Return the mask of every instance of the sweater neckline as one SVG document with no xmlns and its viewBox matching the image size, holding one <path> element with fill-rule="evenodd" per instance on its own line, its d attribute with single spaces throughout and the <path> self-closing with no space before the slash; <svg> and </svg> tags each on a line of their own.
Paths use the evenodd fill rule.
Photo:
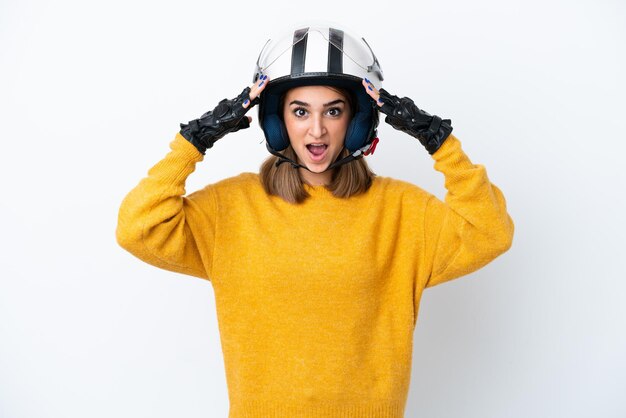
<svg viewBox="0 0 626 418">
<path fill-rule="evenodd" d="M 303 186 L 306 191 L 312 196 L 333 196 L 333 192 L 328 189 L 327 189 L 325 185 L 312 185 L 303 182 Z"/>
</svg>

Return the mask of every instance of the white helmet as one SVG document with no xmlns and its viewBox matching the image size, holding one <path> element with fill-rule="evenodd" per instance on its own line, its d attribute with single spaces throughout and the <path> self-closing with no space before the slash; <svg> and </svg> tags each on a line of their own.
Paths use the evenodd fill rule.
<svg viewBox="0 0 626 418">
<path fill-rule="evenodd" d="M 364 90 L 361 79 L 366 78 L 378 89 L 382 87 L 383 73 L 376 57 L 364 38 L 359 38 L 335 24 L 313 24 L 300 26 L 275 39 L 268 40 L 259 55 L 253 77 L 253 83 L 263 74 L 268 76 L 271 81 L 259 97 L 258 119 L 266 138 L 268 151 L 282 158 L 280 162 L 288 161 L 295 167 L 299 165 L 278 152 L 284 150 L 290 143 L 282 118 L 282 109 L 278 109 L 281 96 L 290 88 L 309 85 L 327 85 L 346 88 L 354 95 L 357 105 L 347 130 L 344 145 L 351 153 L 351 155 L 330 165 L 328 169 L 361 157 L 375 142 L 378 123 L 378 106 Z"/>
</svg>

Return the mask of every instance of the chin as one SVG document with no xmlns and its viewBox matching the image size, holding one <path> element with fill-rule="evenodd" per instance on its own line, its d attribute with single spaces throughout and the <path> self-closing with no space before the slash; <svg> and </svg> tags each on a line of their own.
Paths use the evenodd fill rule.
<svg viewBox="0 0 626 418">
<path fill-rule="evenodd" d="M 323 166 L 315 165 L 317 166 L 311 167 L 307 166 L 312 172 L 320 174 L 321 173 L 325 171 L 330 164 L 324 164 Z"/>
<path fill-rule="evenodd" d="M 310 163 L 305 163 L 301 161 L 299 161 L 299 165 L 300 164 L 307 167 L 311 172 L 316 173 L 321 173 L 326 170 L 330 163 L 326 162 L 322 164 Z"/>
</svg>

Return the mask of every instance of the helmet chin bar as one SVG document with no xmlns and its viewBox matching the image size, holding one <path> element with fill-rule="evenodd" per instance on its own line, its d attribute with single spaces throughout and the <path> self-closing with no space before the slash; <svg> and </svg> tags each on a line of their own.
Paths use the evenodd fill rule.
<svg viewBox="0 0 626 418">
<path fill-rule="evenodd" d="M 266 141 L 266 146 L 269 152 L 279 158 L 279 159 L 276 163 L 277 168 L 281 164 L 288 161 L 293 168 L 303 168 L 313 173 L 318 174 L 322 173 L 342 165 L 358 159 L 363 157 L 363 156 L 373 152 L 373 148 L 375 148 L 375 144 L 368 144 L 359 149 L 358 149 L 351 154 L 339 160 L 335 161 L 331 164 L 323 171 L 319 173 L 316 173 L 312 171 L 307 167 L 296 162 L 282 154 L 277 151 L 271 147 L 268 141 Z M 371 152 L 367 151 L 371 149 Z"/>
</svg>

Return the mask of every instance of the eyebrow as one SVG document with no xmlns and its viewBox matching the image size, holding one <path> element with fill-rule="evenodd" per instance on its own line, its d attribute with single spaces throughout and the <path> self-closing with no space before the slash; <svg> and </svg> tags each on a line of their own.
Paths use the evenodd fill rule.
<svg viewBox="0 0 626 418">
<path fill-rule="evenodd" d="M 299 105 L 304 107 L 308 107 L 310 106 L 308 103 L 297 100 L 293 100 L 293 101 L 288 104 L 291 105 Z M 322 106 L 324 107 L 328 107 L 335 104 L 344 103 L 345 105 L 345 101 L 341 99 L 338 99 L 327 103 Z"/>
</svg>

